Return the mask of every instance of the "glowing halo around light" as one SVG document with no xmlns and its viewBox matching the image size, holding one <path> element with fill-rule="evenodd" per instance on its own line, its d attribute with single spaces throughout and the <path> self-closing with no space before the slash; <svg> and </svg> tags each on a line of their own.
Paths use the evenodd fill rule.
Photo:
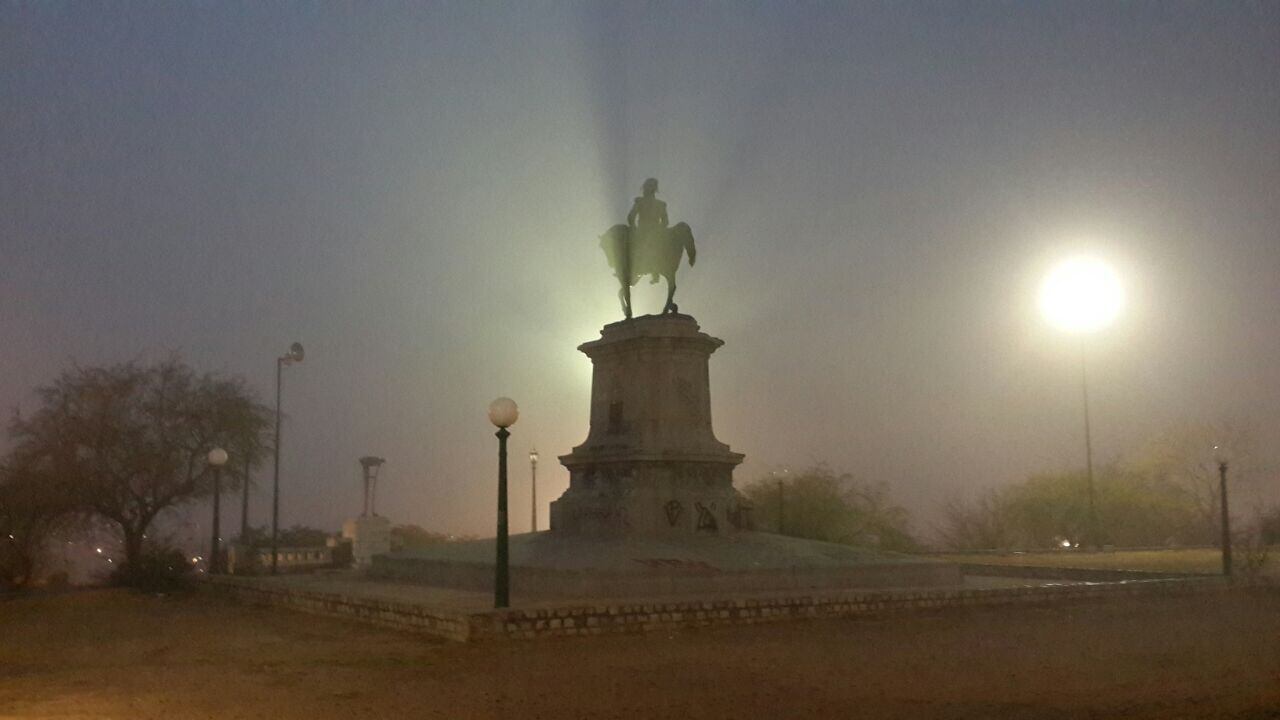
<svg viewBox="0 0 1280 720">
<path fill-rule="evenodd" d="M 1049 273 L 1041 287 L 1039 301 L 1041 311 L 1050 322 L 1061 329 L 1072 332 L 1092 332 L 1107 326 L 1116 318 L 1124 304 L 1124 292 L 1118 276 L 1111 266 L 1097 258 L 1079 257 L 1062 262 Z"/>
</svg>

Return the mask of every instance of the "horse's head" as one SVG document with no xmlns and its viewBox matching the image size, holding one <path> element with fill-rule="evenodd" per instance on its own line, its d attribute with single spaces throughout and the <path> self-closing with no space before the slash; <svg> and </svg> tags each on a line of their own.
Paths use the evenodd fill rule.
<svg viewBox="0 0 1280 720">
<path fill-rule="evenodd" d="M 673 244 L 687 252 L 690 266 L 694 266 L 696 259 L 696 248 L 691 228 L 686 222 L 680 222 L 673 226 L 669 230 L 669 236 Z"/>
</svg>

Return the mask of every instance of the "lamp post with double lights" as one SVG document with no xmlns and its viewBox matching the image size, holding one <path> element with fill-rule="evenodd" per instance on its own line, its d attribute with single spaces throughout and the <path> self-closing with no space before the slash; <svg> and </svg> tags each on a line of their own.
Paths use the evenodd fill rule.
<svg viewBox="0 0 1280 720">
<path fill-rule="evenodd" d="M 271 551 L 271 575 L 277 574 L 278 558 L 279 496 L 281 432 L 282 409 L 281 402 L 282 368 L 286 365 L 303 362 L 304 354 L 303 346 L 298 342 L 294 342 L 287 353 L 277 358 L 276 389 L 276 406 L 275 431 L 273 447 L 274 460 L 272 516 Z"/>
<path fill-rule="evenodd" d="M 514 401 L 506 397 L 500 397 L 491 403 L 488 410 L 489 420 L 499 429 L 495 434 L 499 441 L 499 458 L 495 571 L 494 608 L 509 608 L 509 570 L 507 472 L 507 438 L 511 435 L 507 428 L 515 423 L 518 418 L 518 407 Z"/>
<path fill-rule="evenodd" d="M 228 454 L 223 448 L 213 448 L 207 455 L 207 461 L 213 473 L 212 529 L 210 550 L 209 573 L 214 574 L 219 573 L 221 568 L 220 555 L 220 499 L 222 466 L 228 461 Z"/>
</svg>

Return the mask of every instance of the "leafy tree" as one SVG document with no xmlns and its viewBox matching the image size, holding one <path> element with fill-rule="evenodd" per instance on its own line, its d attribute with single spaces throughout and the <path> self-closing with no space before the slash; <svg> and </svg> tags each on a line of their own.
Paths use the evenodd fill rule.
<svg viewBox="0 0 1280 720">
<path fill-rule="evenodd" d="M 852 545 L 873 546 L 894 550 L 911 550 L 917 545 L 910 533 L 907 511 L 889 500 L 887 484 L 860 481 L 848 473 L 838 473 L 823 465 L 817 465 L 797 474 L 789 474 L 783 481 L 781 494 L 777 478 L 765 477 L 747 483 L 741 491 L 754 504 L 756 521 L 787 535 Z M 782 506 L 782 528 L 777 527 L 780 502 Z"/>
<path fill-rule="evenodd" d="M 1081 472 L 1036 475 L 1023 482 L 988 492 L 972 503 L 953 502 L 945 509 L 943 521 L 938 533 L 945 545 L 953 549 L 1051 548 L 1064 540 L 1079 542 L 1088 540 L 1089 518 L 1087 475 Z M 1120 465 L 1100 467 L 1094 480 L 1100 542 L 1124 546 L 1162 545 L 1172 542 L 1182 544 L 1199 542 L 1201 531 L 1197 506 L 1181 487 L 1163 477 L 1137 473 Z"/>
<path fill-rule="evenodd" d="M 411 550 L 452 541 L 453 537 L 447 534 L 429 531 L 415 524 L 392 526 L 391 533 L 391 545 L 394 550 Z"/>
<path fill-rule="evenodd" d="M 149 366 L 130 363 L 107 367 L 73 368 L 62 373 L 53 383 L 37 390 L 42 405 L 31 416 L 16 418 L 9 429 L 20 453 L 38 462 L 63 486 L 74 504 L 115 524 L 123 540 L 126 563 L 133 565 L 141 561 L 144 536 L 159 513 L 210 495 L 212 487 L 206 461 L 207 452 L 218 445 L 229 449 L 261 448 L 271 416 L 240 379 L 197 373 L 175 356 Z M 233 488 L 236 475 L 228 472 Z"/>
<path fill-rule="evenodd" d="M 1258 523 L 1258 529 L 1262 542 L 1268 545 L 1276 545 L 1280 544 L 1280 506 L 1276 506 L 1261 514 Z"/>
<path fill-rule="evenodd" d="M 289 528 L 280 530 L 278 534 L 278 545 L 282 547 L 310 547 L 325 546 L 332 533 L 312 527 L 301 525 L 295 525 Z M 266 543 L 270 544 L 270 534 L 266 533 Z"/>
<path fill-rule="evenodd" d="M 316 547 L 325 546 L 332 533 L 296 523 L 293 527 L 279 529 L 277 544 L 281 547 Z M 246 533 L 233 539 L 233 544 L 242 545 L 247 545 L 254 548 L 269 548 L 271 544 L 270 528 L 264 525 L 255 527 L 251 526 Z"/>
</svg>

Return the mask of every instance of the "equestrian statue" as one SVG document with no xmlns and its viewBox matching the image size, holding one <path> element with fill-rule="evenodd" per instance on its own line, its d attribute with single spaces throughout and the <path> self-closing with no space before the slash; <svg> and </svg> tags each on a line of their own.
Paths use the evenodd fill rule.
<svg viewBox="0 0 1280 720">
<path fill-rule="evenodd" d="M 635 198 L 633 206 L 627 217 L 627 224 L 616 224 L 600 237 L 600 244 L 620 284 L 619 297 L 626 319 L 632 318 L 630 290 L 643 276 L 649 275 L 651 284 L 657 283 L 660 276 L 666 279 L 668 288 L 667 300 L 662 312 L 666 314 L 679 312 L 673 298 L 676 289 L 675 276 L 683 254 L 687 253 L 690 267 L 696 262 L 696 249 L 691 229 L 687 223 L 682 222 L 670 227 L 665 202 L 657 199 L 658 180 L 651 178 L 644 181 L 642 196 Z"/>
</svg>

